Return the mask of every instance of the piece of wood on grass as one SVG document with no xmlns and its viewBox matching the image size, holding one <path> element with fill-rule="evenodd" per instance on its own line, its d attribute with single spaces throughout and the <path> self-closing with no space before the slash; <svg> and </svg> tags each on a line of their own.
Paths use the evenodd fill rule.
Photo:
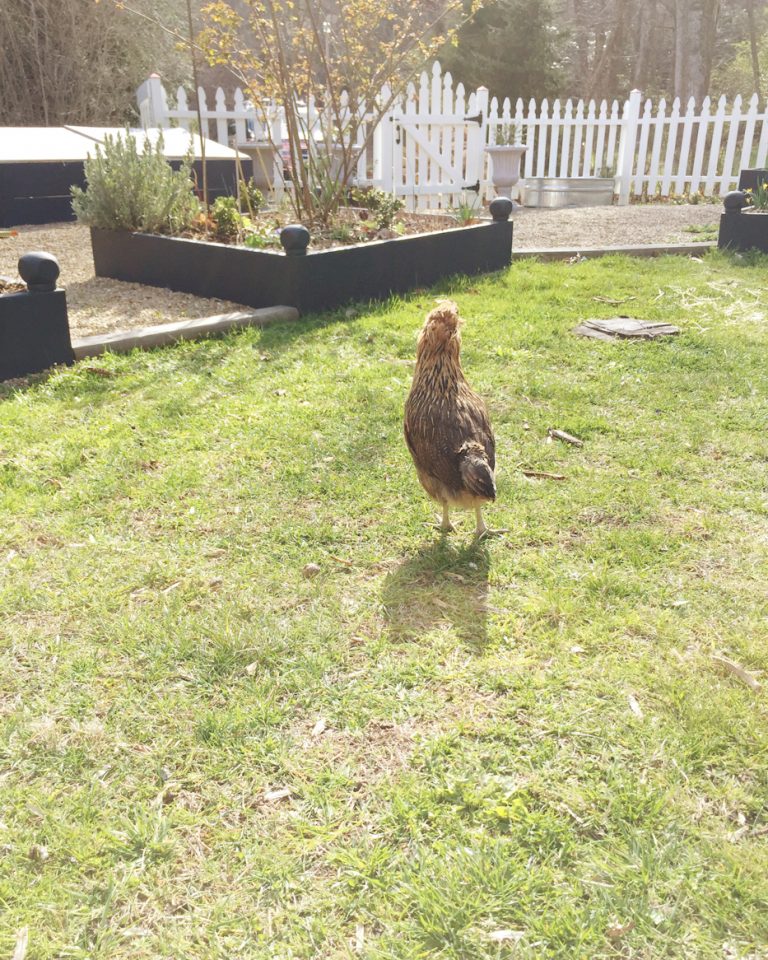
<svg viewBox="0 0 768 960">
<path fill-rule="evenodd" d="M 581 336 L 605 340 L 624 339 L 641 339 L 648 340 L 666 336 L 676 335 L 680 333 L 680 328 L 671 324 L 662 322 L 651 322 L 623 316 L 606 319 L 588 319 L 583 321 L 572 331 Z"/>
<path fill-rule="evenodd" d="M 548 437 L 551 439 L 556 439 L 577 447 L 582 447 L 584 442 L 580 439 L 566 432 L 559 429 L 550 427 L 548 430 Z"/>
<path fill-rule="evenodd" d="M 566 480 L 566 476 L 561 474 L 557 474 L 544 471 L 527 470 L 523 470 L 523 475 L 530 478 L 539 479 L 546 479 L 560 481 Z"/>
<path fill-rule="evenodd" d="M 719 654 L 712 654 L 712 660 L 724 668 L 752 689 L 756 693 L 762 691 L 762 684 L 751 674 L 740 665 L 732 660 Z"/>
</svg>

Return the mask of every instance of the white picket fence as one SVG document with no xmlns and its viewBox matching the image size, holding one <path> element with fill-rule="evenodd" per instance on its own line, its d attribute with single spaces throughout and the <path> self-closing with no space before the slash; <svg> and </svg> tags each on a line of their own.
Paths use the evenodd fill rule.
<svg viewBox="0 0 768 960">
<path fill-rule="evenodd" d="M 357 183 L 380 187 L 406 199 L 411 208 L 447 208 L 476 196 L 490 198 L 493 194 L 485 145 L 495 143 L 502 133 L 514 132 L 515 141 L 526 145 L 522 178 L 613 176 L 619 204 L 628 204 L 631 195 L 702 193 L 709 196 L 735 188 L 741 167 L 765 166 L 768 155 L 768 107 L 754 94 L 746 104 L 737 96 L 729 107 L 724 96 L 715 104 L 707 97 L 699 108 L 694 100 L 653 103 L 633 89 L 626 101 L 531 101 L 490 99 L 485 87 L 467 94 L 437 62 L 393 102 L 369 138 L 371 115 L 365 115 L 358 131 Z M 209 108 L 205 91 L 197 91 L 207 134 L 220 142 L 236 144 L 269 136 L 278 144 L 286 138 L 279 110 L 262 120 L 238 88 L 231 109 L 219 87 Z M 159 76 L 153 75 L 136 92 L 144 126 L 191 126 L 198 117 L 182 87 L 171 107 Z M 324 138 L 327 117 L 310 101 L 303 109 L 303 122 L 310 142 Z M 282 170 L 275 164 L 275 187 L 282 187 Z M 350 116 L 355 105 L 345 105 Z"/>
</svg>

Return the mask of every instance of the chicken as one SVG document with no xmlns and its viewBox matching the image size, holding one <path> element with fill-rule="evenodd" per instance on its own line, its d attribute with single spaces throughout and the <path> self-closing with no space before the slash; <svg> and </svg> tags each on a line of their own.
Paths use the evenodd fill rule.
<svg viewBox="0 0 768 960">
<path fill-rule="evenodd" d="M 452 532 L 449 508 L 474 509 L 476 517 L 476 537 L 480 538 L 493 533 L 485 525 L 482 514 L 482 505 L 495 500 L 495 440 L 484 402 L 470 387 L 463 374 L 460 361 L 461 335 L 458 308 L 454 302 L 444 299 L 428 316 L 418 338 L 416 365 L 412 386 L 405 406 L 404 429 L 406 442 L 414 461 L 420 482 L 430 497 L 442 505 L 441 531 Z"/>
</svg>

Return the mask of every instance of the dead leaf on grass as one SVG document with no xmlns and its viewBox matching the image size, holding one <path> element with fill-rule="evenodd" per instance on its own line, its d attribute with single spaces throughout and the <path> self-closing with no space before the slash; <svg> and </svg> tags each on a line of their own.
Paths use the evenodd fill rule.
<svg viewBox="0 0 768 960">
<path fill-rule="evenodd" d="M 762 691 L 762 685 L 754 676 L 737 663 L 721 655 L 713 654 L 712 660 L 722 666 L 748 686 L 756 693 Z"/>
<path fill-rule="evenodd" d="M 504 942 L 511 942 L 518 943 L 525 935 L 524 931 L 508 929 L 500 929 L 491 932 L 488 936 L 490 940 L 501 943 Z"/>
<path fill-rule="evenodd" d="M 635 921 L 628 921 L 627 923 L 623 924 L 618 921 L 616 921 L 606 932 L 607 937 L 611 940 L 616 941 L 621 939 L 635 927 Z"/>
<path fill-rule="evenodd" d="M 29 859 L 40 863 L 44 863 L 49 859 L 50 855 L 47 847 L 39 844 L 34 844 L 29 848 L 28 855 Z"/>
<path fill-rule="evenodd" d="M 628 697 L 629 706 L 632 712 L 638 719 L 644 719 L 644 714 L 636 697 L 632 693 Z"/>
<path fill-rule="evenodd" d="M 11 960 L 25 960 L 28 945 L 29 933 L 29 927 L 23 927 L 16 933 L 16 941 L 14 951 Z"/>
<path fill-rule="evenodd" d="M 103 367 L 95 366 L 88 366 L 83 368 L 85 372 L 104 378 L 113 378 L 117 375 L 116 372 Z"/>
<path fill-rule="evenodd" d="M 326 719 L 320 718 L 314 725 L 312 731 L 312 736 L 317 737 L 321 736 L 325 731 L 327 727 Z"/>
<path fill-rule="evenodd" d="M 264 793 L 263 798 L 264 802 L 277 802 L 289 798 L 291 795 L 291 790 L 288 788 L 278 788 L 280 789 L 271 790 Z"/>
</svg>

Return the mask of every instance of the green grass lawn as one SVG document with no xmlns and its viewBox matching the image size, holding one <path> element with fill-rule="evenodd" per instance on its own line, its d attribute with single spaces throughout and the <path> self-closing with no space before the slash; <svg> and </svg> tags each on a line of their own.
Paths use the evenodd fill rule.
<svg viewBox="0 0 768 960">
<path fill-rule="evenodd" d="M 343 312 L 170 349 L 83 363 L 4 396 L 0 409 L 0 957 L 11 957 L 21 928 L 28 927 L 27 960 L 55 958 L 388 958 L 622 958 L 716 960 L 768 957 L 768 430 L 768 260 L 608 259 L 572 265 L 519 262 L 503 275 L 462 281 L 346 316 Z M 471 383 L 488 401 L 498 441 L 499 499 L 485 514 L 490 525 L 510 528 L 504 539 L 472 545 L 473 516 L 463 515 L 460 532 L 441 542 L 401 437 L 401 419 L 419 327 L 436 294 L 455 296 L 465 317 L 463 362 Z M 618 313 L 680 323 L 682 336 L 656 343 L 606 343 L 572 336 L 579 319 Z M 764 682 L 758 693 L 711 658 L 722 653 Z M 582 437 L 583 448 L 546 442 L 548 426 Z M 565 481 L 527 479 L 523 468 L 565 474 Z M 301 575 L 309 562 L 322 568 L 312 580 Z"/>
</svg>

